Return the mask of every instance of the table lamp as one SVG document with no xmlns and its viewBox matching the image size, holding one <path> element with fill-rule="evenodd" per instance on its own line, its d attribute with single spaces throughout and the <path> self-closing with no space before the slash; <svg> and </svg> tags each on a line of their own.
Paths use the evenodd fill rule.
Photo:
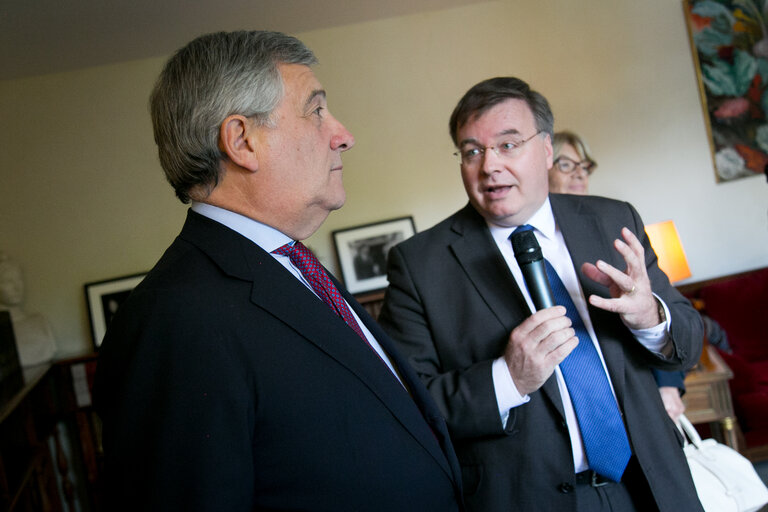
<svg viewBox="0 0 768 512">
<path fill-rule="evenodd" d="M 665 221 L 645 226 L 645 230 L 650 240 L 651 245 L 658 258 L 658 266 L 667 276 L 670 282 L 674 283 L 687 278 L 692 275 L 675 226 L 672 220 Z M 708 350 L 705 346 L 700 359 L 700 364 L 712 370 L 713 366 Z M 707 343 L 705 335 L 705 344 Z"/>
<path fill-rule="evenodd" d="M 667 276 L 672 284 L 687 278 L 692 275 L 675 226 L 672 220 L 665 221 L 645 226 L 645 230 L 650 240 L 650 242 L 658 258 L 658 266 Z"/>
</svg>

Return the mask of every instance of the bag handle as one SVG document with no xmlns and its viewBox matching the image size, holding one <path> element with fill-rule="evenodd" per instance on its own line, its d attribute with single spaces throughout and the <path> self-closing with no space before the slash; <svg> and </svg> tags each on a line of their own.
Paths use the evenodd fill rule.
<svg viewBox="0 0 768 512">
<path fill-rule="evenodd" d="M 702 441 L 700 436 L 693 425 L 683 413 L 678 419 L 678 425 L 684 437 L 688 439 L 697 449 L 701 447 Z"/>
</svg>

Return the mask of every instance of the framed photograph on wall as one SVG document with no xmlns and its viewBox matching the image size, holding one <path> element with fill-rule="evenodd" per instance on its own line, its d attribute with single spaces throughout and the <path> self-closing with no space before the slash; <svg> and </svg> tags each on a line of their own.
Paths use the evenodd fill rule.
<svg viewBox="0 0 768 512">
<path fill-rule="evenodd" d="M 335 248 L 344 283 L 351 294 L 358 294 L 385 289 L 388 283 L 386 276 L 386 259 L 390 248 L 402 241 L 412 236 L 415 232 L 415 225 L 412 216 L 408 216 L 337 230 L 332 233 Z"/>
<path fill-rule="evenodd" d="M 683 0 L 683 4 L 703 111 L 717 182 L 722 183 L 765 173 L 768 165 L 768 28 L 768 16 L 758 2 L 698 0 Z"/>
<path fill-rule="evenodd" d="M 98 349 L 103 339 L 110 321 L 120 305 L 135 287 L 139 284 L 146 274 L 142 273 L 112 279 L 89 283 L 84 285 L 86 299 L 94 348 Z"/>
</svg>

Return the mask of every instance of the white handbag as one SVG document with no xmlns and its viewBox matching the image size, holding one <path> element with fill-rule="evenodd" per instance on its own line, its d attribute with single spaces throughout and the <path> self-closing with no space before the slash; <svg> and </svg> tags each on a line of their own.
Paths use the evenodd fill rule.
<svg viewBox="0 0 768 512">
<path fill-rule="evenodd" d="M 681 414 L 679 423 L 682 431 L 687 440 L 684 450 L 699 498 L 706 512 L 755 512 L 768 502 L 768 489 L 756 472 L 751 462 L 736 451 L 712 439 L 702 440 L 693 426 L 685 416 Z"/>
</svg>

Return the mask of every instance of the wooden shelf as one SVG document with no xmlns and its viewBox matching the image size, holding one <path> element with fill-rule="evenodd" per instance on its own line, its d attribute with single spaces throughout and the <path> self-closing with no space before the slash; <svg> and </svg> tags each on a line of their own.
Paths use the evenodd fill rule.
<svg viewBox="0 0 768 512">
<path fill-rule="evenodd" d="M 700 362 L 695 369 L 688 373 L 685 380 L 686 390 L 683 400 L 686 407 L 685 416 L 693 423 L 710 423 L 713 427 L 713 433 L 722 437 L 721 441 L 738 450 L 738 446 L 735 417 L 728 382 L 734 375 L 713 347 L 705 345 Z"/>
</svg>

